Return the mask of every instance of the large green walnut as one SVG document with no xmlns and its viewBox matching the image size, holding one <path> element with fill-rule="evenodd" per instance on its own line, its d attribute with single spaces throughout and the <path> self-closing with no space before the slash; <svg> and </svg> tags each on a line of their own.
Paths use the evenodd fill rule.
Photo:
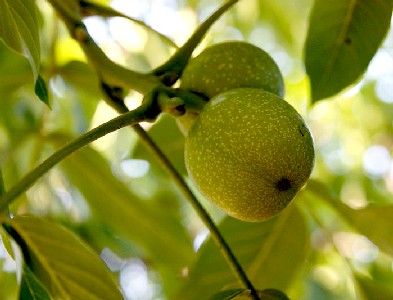
<svg viewBox="0 0 393 300">
<path fill-rule="evenodd" d="M 195 92 L 204 96 L 209 99 L 218 94 L 236 88 L 245 87 L 260 88 L 282 97 L 284 96 L 284 85 L 282 75 L 277 65 L 268 53 L 257 47 L 249 43 L 240 41 L 231 41 L 213 45 L 207 48 L 189 62 L 182 75 L 181 80 L 181 88 Z"/>
<path fill-rule="evenodd" d="M 195 185 L 201 193 L 223 210 L 233 217 L 246 221 L 261 221 L 277 215 L 288 205 L 309 177 L 314 165 L 314 149 L 312 137 L 303 119 L 292 106 L 278 96 L 260 89 L 248 88 L 238 88 L 220 94 L 214 97 L 207 103 L 191 128 L 186 139 L 185 148 L 185 157 L 187 170 Z"/>
<path fill-rule="evenodd" d="M 218 94 L 236 88 L 247 87 L 260 88 L 277 95 L 283 98 L 284 92 L 284 81 L 281 73 L 277 65 L 269 54 L 257 47 L 247 42 L 235 41 L 231 41 L 213 45 L 207 48 L 189 62 L 182 75 L 181 80 L 181 88 L 191 91 L 204 97 L 208 100 Z M 198 116 L 199 112 L 187 111 L 185 115 L 177 119 L 177 122 L 182 131 L 186 134 L 193 123 Z"/>
</svg>

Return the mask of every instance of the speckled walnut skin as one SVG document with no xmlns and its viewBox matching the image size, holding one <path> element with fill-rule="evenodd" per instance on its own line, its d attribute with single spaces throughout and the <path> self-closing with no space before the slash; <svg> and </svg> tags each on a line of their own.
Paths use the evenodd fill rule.
<svg viewBox="0 0 393 300">
<path fill-rule="evenodd" d="M 191 91 L 200 95 L 208 100 L 220 93 L 236 88 L 247 87 L 260 88 L 277 95 L 280 97 L 284 97 L 284 81 L 281 73 L 277 65 L 270 55 L 263 50 L 249 43 L 240 41 L 229 41 L 213 45 L 205 49 L 197 56 L 190 60 L 181 77 L 181 88 Z M 197 117 L 196 112 L 190 113 L 186 112 L 185 115 L 177 119 L 180 128 L 186 135 L 189 129 Z"/>
<path fill-rule="evenodd" d="M 283 210 L 291 201 L 310 176 L 314 163 L 314 149 L 312 136 L 303 119 L 289 103 L 274 94 L 259 89 L 249 88 L 238 88 L 220 94 L 212 98 L 204 108 L 190 130 L 186 139 L 185 150 L 186 165 L 190 176 L 200 192 L 219 207 L 235 218 L 246 221 L 261 221 L 273 217 Z"/>
<path fill-rule="evenodd" d="M 260 88 L 282 97 L 284 96 L 284 85 L 282 75 L 277 65 L 268 53 L 261 49 L 249 43 L 240 41 L 228 41 L 230 42 L 219 43 L 211 46 L 202 51 L 199 55 L 191 60 L 183 72 L 181 82 L 181 87 L 205 96 L 209 99 L 220 93 L 236 88 L 245 87 Z"/>
</svg>

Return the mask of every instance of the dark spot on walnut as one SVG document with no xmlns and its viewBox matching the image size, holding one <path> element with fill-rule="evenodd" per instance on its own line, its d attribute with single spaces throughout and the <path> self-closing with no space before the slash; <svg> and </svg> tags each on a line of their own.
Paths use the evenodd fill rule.
<svg viewBox="0 0 393 300">
<path fill-rule="evenodd" d="M 352 39 L 350 37 L 346 37 L 344 41 L 345 44 L 350 45 L 352 44 Z"/>
<path fill-rule="evenodd" d="M 292 188 L 292 184 L 290 180 L 286 178 L 284 178 L 280 179 L 276 184 L 276 188 L 281 192 L 282 191 L 286 191 Z"/>
<path fill-rule="evenodd" d="M 303 124 L 299 126 L 298 125 L 298 130 L 299 132 L 302 136 L 303 138 L 306 134 L 306 132 L 307 130 L 304 124 Z"/>
</svg>

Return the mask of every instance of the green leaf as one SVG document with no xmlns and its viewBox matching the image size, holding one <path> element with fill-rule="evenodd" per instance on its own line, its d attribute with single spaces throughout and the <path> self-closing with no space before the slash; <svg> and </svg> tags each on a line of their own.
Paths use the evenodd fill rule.
<svg viewBox="0 0 393 300">
<path fill-rule="evenodd" d="M 311 15 L 305 49 L 305 62 L 307 73 L 310 77 L 312 97 L 315 101 L 332 96 L 356 81 L 364 72 L 372 58 L 381 44 L 389 28 L 392 11 L 393 1 L 389 0 L 316 0 Z"/>
<path fill-rule="evenodd" d="M 0 37 L 11 49 L 24 56 L 29 60 L 35 78 L 37 80 L 40 66 L 40 46 L 38 24 L 35 1 L 33 0 L 0 0 L 0 16 L 1 20 L 0 33 Z"/>
<path fill-rule="evenodd" d="M 147 202 L 142 200 L 122 183 L 119 179 L 114 176 L 106 160 L 97 152 L 87 147 L 63 161 L 60 165 L 76 188 L 80 190 L 90 205 L 91 209 L 98 215 L 100 219 L 122 235 L 136 242 L 143 247 L 155 262 L 167 264 L 175 268 L 180 268 L 189 263 L 193 255 L 192 245 L 189 238 L 178 220 L 175 222 L 167 217 L 165 210 L 155 210 Z"/>
<path fill-rule="evenodd" d="M 183 134 L 180 132 L 179 128 L 173 118 L 167 115 L 163 115 L 153 126 L 149 131 L 149 136 L 157 143 L 164 153 L 174 165 L 177 170 L 182 174 L 186 174 L 186 170 L 184 162 L 184 142 L 185 138 Z M 138 158 L 146 159 L 152 163 L 157 171 L 163 173 L 162 168 L 155 160 L 152 154 L 148 151 L 146 149 L 142 142 L 139 141 L 133 153 L 133 157 Z M 165 172 L 165 178 L 167 175 Z"/>
<path fill-rule="evenodd" d="M 1 59 L 0 70 L 0 92 L 3 96 L 2 101 L 2 108 L 7 99 L 9 103 L 11 99 L 10 99 L 17 89 L 24 85 L 31 85 L 34 79 L 31 69 L 28 62 L 25 58 L 13 51 L 6 47 L 3 41 L 0 40 L 0 55 Z"/>
<path fill-rule="evenodd" d="M 313 180 L 309 180 L 307 187 L 307 191 L 327 202 L 335 208 L 339 214 L 341 214 L 352 227 L 365 236 L 382 250 L 391 255 L 393 255 L 393 228 L 391 220 L 393 219 L 393 205 L 370 205 L 361 209 L 352 209 L 340 201 L 327 186 L 320 182 Z"/>
<path fill-rule="evenodd" d="M 229 217 L 224 219 L 219 228 L 253 284 L 257 288 L 272 288 L 284 290 L 291 284 L 296 274 L 300 270 L 308 252 L 309 244 L 308 230 L 302 216 L 296 207 L 292 205 L 279 216 L 264 222 L 254 223 L 242 222 Z M 213 241 L 209 239 L 200 249 L 197 262 L 191 269 L 188 281 L 182 289 L 178 298 L 191 300 L 195 299 L 207 299 L 218 289 L 229 286 L 238 287 L 237 280 L 219 251 Z"/>
<path fill-rule="evenodd" d="M 72 232 L 56 223 L 40 217 L 30 216 L 18 216 L 14 218 L 4 221 L 8 230 L 22 249 L 26 262 L 38 279 L 42 282 L 55 298 L 68 299 L 123 299 L 117 284 L 114 280 L 109 270 L 99 256 L 95 253 Z"/>
<path fill-rule="evenodd" d="M 90 124 L 100 99 L 103 97 L 99 87 L 99 79 L 96 73 L 93 72 L 92 68 L 85 63 L 80 61 L 70 61 L 56 68 L 56 75 L 52 78 L 55 85 L 59 85 L 62 90 L 62 97 L 69 100 L 65 102 L 59 102 L 64 105 L 59 116 L 66 126 L 76 132 L 82 133 L 90 129 Z"/>
<path fill-rule="evenodd" d="M 261 292 L 261 299 L 268 300 L 289 300 L 288 296 L 286 294 L 279 290 L 273 289 L 266 289 L 262 291 Z"/>
<path fill-rule="evenodd" d="M 349 208 L 343 209 L 342 212 L 350 223 L 362 234 L 369 238 L 370 240 L 388 254 L 393 255 L 393 242 L 392 238 L 393 234 L 393 228 L 391 220 L 393 219 L 393 205 L 383 205 L 379 206 L 371 206 L 357 210 L 353 210 Z"/>
<path fill-rule="evenodd" d="M 37 278 L 27 265 L 25 264 L 23 268 L 23 274 L 20 293 L 19 299 L 24 300 L 49 300 L 51 299 L 50 295 L 46 289 L 43 285 Z"/>
<path fill-rule="evenodd" d="M 233 299 L 237 296 L 241 294 L 245 291 L 248 291 L 245 289 L 230 289 L 232 290 L 227 290 L 217 293 L 210 298 L 208 299 L 211 300 L 228 300 Z"/>
<path fill-rule="evenodd" d="M 1 166 L 0 168 L 0 196 L 1 196 L 5 193 L 5 189 L 4 185 L 3 174 Z"/>
<path fill-rule="evenodd" d="M 92 69 L 89 65 L 84 62 L 78 61 L 68 61 L 65 65 L 59 66 L 56 70 L 57 74 L 58 74 L 65 80 L 67 84 L 78 88 L 78 92 L 81 93 L 82 91 L 92 95 L 94 97 L 98 97 L 102 96 L 99 87 L 99 79 L 96 73 Z"/>
<path fill-rule="evenodd" d="M 81 19 L 80 9 L 79 0 L 70 0 L 66 1 L 60 0 L 48 0 L 48 1 L 55 9 L 56 10 L 60 12 L 65 12 L 67 15 L 75 20 L 77 20 Z"/>
<path fill-rule="evenodd" d="M 361 299 L 364 300 L 380 300 L 393 299 L 393 293 L 387 289 L 383 287 L 378 285 L 378 282 L 362 275 L 356 274 L 355 273 L 355 277 L 357 284 L 357 286 L 362 295 Z"/>
<path fill-rule="evenodd" d="M 23 265 L 24 265 L 22 253 L 20 248 L 16 242 L 12 238 L 1 224 L 1 218 L 8 219 L 5 215 L 0 215 L 0 248 L 4 247 L 4 249 L 13 260 L 16 268 L 15 273 L 3 274 L 7 272 L 0 272 L 0 287 L 8 287 L 6 288 L 0 288 L 0 299 L 16 299 L 19 293 L 21 280 L 23 272 Z M 6 297 L 11 294 L 15 294 L 15 297 Z M 2 263 L 0 258 L 0 267 L 2 270 Z"/>
<path fill-rule="evenodd" d="M 35 93 L 39 98 L 42 102 L 43 102 L 49 107 L 50 107 L 49 98 L 47 87 L 45 82 L 41 76 L 39 74 L 38 76 L 35 83 Z"/>
<path fill-rule="evenodd" d="M 242 300 L 248 299 L 252 300 L 252 298 L 250 294 L 250 291 L 246 289 L 233 289 L 229 290 L 225 290 L 218 293 L 212 296 L 209 300 L 221 300 L 240 299 L 238 300 L 244 299 Z M 261 291 L 257 291 L 257 293 L 260 298 L 260 299 L 267 300 L 289 300 L 289 298 L 282 292 L 278 290 L 274 289 L 268 289 Z"/>
</svg>

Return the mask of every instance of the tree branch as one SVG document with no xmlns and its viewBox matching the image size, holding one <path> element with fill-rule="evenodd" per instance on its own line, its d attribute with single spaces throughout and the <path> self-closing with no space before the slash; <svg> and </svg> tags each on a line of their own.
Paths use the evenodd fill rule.
<svg viewBox="0 0 393 300">
<path fill-rule="evenodd" d="M 72 37 L 77 40 L 77 41 L 84 52 L 88 61 L 95 69 L 100 78 L 108 85 L 132 89 L 141 93 L 145 94 L 158 86 L 162 85 L 159 79 L 155 76 L 151 74 L 145 74 L 130 70 L 110 60 L 102 50 L 97 45 L 89 34 L 85 26 L 81 20 L 79 12 L 75 12 L 68 9 L 63 0 L 48 0 L 53 7 L 62 19 L 67 27 Z"/>
<path fill-rule="evenodd" d="M 121 115 L 95 128 L 84 134 L 53 154 L 37 167 L 25 176 L 11 189 L 0 197 L 0 212 L 7 207 L 11 201 L 24 192 L 39 178 L 54 166 L 68 156 L 85 146 L 109 133 L 132 124 L 138 123 L 142 121 L 149 121 L 155 118 L 159 114 L 157 112 L 151 113 L 150 106 L 143 105 L 134 110 Z"/>
</svg>

